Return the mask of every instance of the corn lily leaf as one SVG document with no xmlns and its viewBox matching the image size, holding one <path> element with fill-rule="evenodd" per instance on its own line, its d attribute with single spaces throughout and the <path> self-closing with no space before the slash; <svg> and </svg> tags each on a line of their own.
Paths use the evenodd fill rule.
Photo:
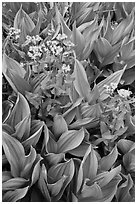
<svg viewBox="0 0 137 204">
<path fill-rule="evenodd" d="M 90 144 L 83 141 L 79 146 L 69 151 L 69 153 L 77 157 L 84 157 L 85 154 L 87 150 L 90 145 Z"/>
<path fill-rule="evenodd" d="M 59 114 L 55 115 L 53 123 L 53 128 L 52 126 L 53 132 L 54 134 L 57 139 L 61 134 L 62 134 L 67 131 L 68 131 L 67 123 L 66 122 L 62 115 L 57 115 Z"/>
<path fill-rule="evenodd" d="M 128 150 L 130 151 L 126 153 L 123 157 L 123 163 L 126 169 L 130 172 L 134 172 L 135 170 L 135 150 L 134 149 L 132 150 Z"/>
<path fill-rule="evenodd" d="M 100 95 L 100 99 L 101 101 L 105 100 L 109 96 L 105 91 L 104 85 L 110 85 L 112 83 L 116 83 L 118 86 L 118 82 L 119 83 L 122 76 L 126 68 L 126 65 L 123 69 L 115 72 L 99 83 L 97 84 Z"/>
<path fill-rule="evenodd" d="M 131 14 L 127 16 L 127 18 L 122 20 L 120 24 L 117 26 L 113 32 L 113 35 L 112 44 L 115 44 L 128 34 L 133 28 L 134 24 L 134 20 L 133 13 L 131 13 Z"/>
<path fill-rule="evenodd" d="M 31 136 L 22 142 L 22 143 L 25 148 L 29 148 L 31 146 L 35 147 L 41 135 L 44 124 L 44 122 L 38 120 L 34 127 L 35 131 Z"/>
<path fill-rule="evenodd" d="M 133 118 L 130 113 L 126 113 L 125 118 L 125 125 L 128 127 L 127 132 L 127 133 L 132 134 L 136 133 L 135 132 L 135 124 Z"/>
<path fill-rule="evenodd" d="M 34 148 L 32 147 L 31 146 L 30 152 L 26 157 L 25 155 L 25 159 L 24 168 L 21 173 L 21 177 L 25 178 L 29 178 L 30 177 L 30 173 L 31 173 L 34 162 L 36 159 L 36 152 Z"/>
<path fill-rule="evenodd" d="M 84 180 L 84 179 L 89 178 L 90 180 L 94 179 L 95 175 L 96 177 L 98 166 L 98 161 L 95 153 L 93 149 L 90 144 L 84 156 L 79 169 L 77 180 L 77 192 L 79 191 Z"/>
<path fill-rule="evenodd" d="M 31 32 L 31 36 L 34 36 L 39 35 L 40 29 L 42 23 L 43 17 L 43 12 L 41 7 L 41 3 L 40 5 L 40 8 L 38 12 L 38 18 L 37 23 L 33 29 Z M 33 20 L 32 23 L 33 25 Z"/>
<path fill-rule="evenodd" d="M 112 49 L 108 54 L 103 60 L 101 64 L 101 67 L 103 67 L 114 62 L 115 60 L 115 58 L 119 52 L 121 45 L 121 41 L 115 45 L 113 45 Z"/>
<path fill-rule="evenodd" d="M 107 57 L 107 56 L 111 51 L 112 53 L 112 49 L 113 49 L 110 43 L 104 38 L 100 37 L 96 42 L 95 45 L 95 49 L 100 60 L 101 63 L 103 60 L 103 58 Z"/>
<path fill-rule="evenodd" d="M 25 39 L 26 41 L 26 36 L 29 35 L 30 35 L 31 31 L 35 28 L 35 24 L 34 23 L 29 16 L 22 8 L 22 5 L 16 14 L 15 18 L 14 19 L 14 28 L 16 29 L 20 29 L 21 31 L 19 42 L 21 43 L 19 44 L 24 43 Z"/>
<path fill-rule="evenodd" d="M 30 186 L 31 186 L 36 183 L 39 178 L 40 172 L 41 171 L 40 162 L 42 160 L 42 156 L 41 158 L 38 154 L 35 162 L 35 165 L 33 169 L 31 178 L 31 182 Z"/>
<path fill-rule="evenodd" d="M 5 101 L 3 102 L 2 103 L 2 121 L 4 124 L 10 115 L 13 107 L 13 104 L 9 101 Z"/>
<path fill-rule="evenodd" d="M 51 135 L 49 136 L 49 140 L 47 144 L 47 151 L 50 153 L 57 153 L 58 146 L 56 141 L 55 141 Z"/>
<path fill-rule="evenodd" d="M 107 185 L 114 177 L 120 173 L 121 169 L 121 165 L 119 165 L 119 166 L 113 169 L 105 174 L 104 175 L 103 180 L 102 178 L 99 182 L 98 180 L 98 183 L 101 188 Z M 96 182 L 96 179 L 95 180 Z"/>
<path fill-rule="evenodd" d="M 111 44 L 113 34 L 113 30 L 111 24 L 111 16 L 110 11 L 108 14 L 106 28 L 105 32 L 103 37 Z"/>
<path fill-rule="evenodd" d="M 64 163 L 60 163 L 52 166 L 48 171 L 48 176 L 50 181 L 47 183 L 54 183 L 61 179 L 63 175 L 67 177 L 67 179 L 65 181 L 61 190 L 62 191 L 61 194 L 63 193 L 67 185 L 69 184 L 73 177 L 74 173 L 74 163 L 72 159 L 69 160 Z"/>
<path fill-rule="evenodd" d="M 3 132 L 3 148 L 8 161 L 10 164 L 11 169 L 11 173 L 13 176 L 14 177 L 20 177 L 20 174 L 23 168 L 24 168 L 25 158 L 25 154 L 24 149 L 21 143 L 16 139 L 12 137 L 8 134 L 5 132 Z"/>
<path fill-rule="evenodd" d="M 29 83 L 24 79 L 25 72 L 16 61 L 10 58 L 4 53 L 3 56 L 3 73 L 9 83 L 15 92 L 19 92 L 18 91 L 23 94 L 26 92 L 24 91 L 31 91 L 31 87 Z"/>
<path fill-rule="evenodd" d="M 99 119 L 89 118 L 82 118 L 84 119 L 79 119 L 75 122 L 69 125 L 69 129 L 81 129 L 79 128 L 83 127 L 87 129 L 93 128 L 97 126 L 99 122 Z"/>
<path fill-rule="evenodd" d="M 15 131 L 15 129 L 9 125 L 5 123 L 3 124 L 2 125 L 2 131 L 3 131 L 9 134 L 10 135 L 12 135 Z"/>
<path fill-rule="evenodd" d="M 90 92 L 90 86 L 88 82 L 87 76 L 84 68 L 82 64 L 76 59 L 75 58 L 74 74 L 75 79 L 74 81 L 74 85 L 76 90 L 82 98 L 86 99 L 87 100 L 89 96 Z"/>
<path fill-rule="evenodd" d="M 2 184 L 2 190 L 6 190 L 10 191 L 11 190 L 15 190 L 20 188 L 24 188 L 24 187 L 28 186 L 28 180 L 24 179 L 25 178 L 15 177 L 17 178 L 12 178 Z"/>
<path fill-rule="evenodd" d="M 7 181 L 11 179 L 12 178 L 13 178 L 10 171 L 3 171 L 2 174 L 2 183 Z"/>
<path fill-rule="evenodd" d="M 30 121 L 30 110 L 29 105 L 27 101 L 23 95 L 19 93 L 18 94 L 17 98 L 16 103 L 11 113 L 11 114 L 6 122 L 8 124 L 13 127 L 14 127 L 21 121 L 25 118 L 28 117 Z M 30 124 L 28 121 L 28 124 L 26 128 L 28 129 L 29 132 L 30 126 L 29 128 Z"/>
<path fill-rule="evenodd" d="M 29 116 L 26 117 L 15 126 L 15 133 L 11 135 L 19 139 L 19 140 L 23 140 L 22 139 L 24 135 L 27 139 L 29 137 L 30 129 L 30 116 L 28 117 Z"/>
<path fill-rule="evenodd" d="M 120 202 L 131 202 L 132 198 L 130 192 L 130 190 L 133 186 L 133 181 L 130 174 L 126 175 L 123 176 L 127 179 L 126 180 L 123 184 L 122 183 L 118 189 L 116 196 L 117 197 L 117 201 Z"/>
<path fill-rule="evenodd" d="M 123 154 L 126 154 L 130 149 L 134 143 L 133 141 L 125 139 L 120 139 L 117 144 L 118 147 Z"/>
<path fill-rule="evenodd" d="M 81 199 L 85 198 L 88 199 L 86 198 L 91 197 L 95 199 L 98 198 L 96 199 L 101 199 L 103 197 L 101 188 L 100 187 L 97 183 L 92 184 L 94 185 L 89 186 L 85 184 L 83 185 L 79 199 L 81 200 Z"/>
<path fill-rule="evenodd" d="M 81 59 L 84 47 L 85 47 L 85 41 L 84 37 L 81 33 L 76 27 L 76 23 L 75 21 L 73 25 L 72 36 L 72 41 L 75 45 L 75 49 L 74 47 L 75 51 L 76 54 L 77 58 L 77 59 Z"/>
<path fill-rule="evenodd" d="M 58 153 L 54 154 L 56 153 L 49 153 L 45 155 L 44 154 L 44 159 L 45 157 L 46 161 L 50 167 L 63 161 L 65 161 L 65 154 L 63 153 L 56 154 Z"/>
<path fill-rule="evenodd" d="M 15 191 L 8 191 L 5 193 L 4 194 L 2 198 L 3 200 L 3 202 L 16 202 L 25 196 L 28 190 L 29 186 L 27 186 L 27 187 L 14 190 Z"/>
<path fill-rule="evenodd" d="M 78 107 L 82 101 L 82 98 L 78 98 L 80 99 L 76 99 L 78 100 L 74 103 L 73 104 L 66 112 L 64 112 L 63 116 L 68 126 L 70 123 L 71 123 L 74 118 L 76 114 L 76 107 Z"/>
<path fill-rule="evenodd" d="M 44 125 L 44 137 L 42 149 L 41 151 L 43 152 L 44 151 L 48 152 L 47 147 L 47 146 L 49 139 L 49 131 L 47 126 L 46 125 L 45 123 Z"/>
<path fill-rule="evenodd" d="M 100 105 L 101 104 L 97 103 L 93 105 L 89 105 L 88 103 L 86 104 L 81 105 L 81 113 L 83 118 L 91 118 L 95 119 L 100 118 L 102 110 L 101 112 L 101 108 Z"/>
<path fill-rule="evenodd" d="M 76 130 L 70 130 L 62 134 L 58 141 L 57 140 L 58 150 L 57 152 L 59 153 L 66 152 L 75 148 L 80 145 L 83 140 L 85 135 L 84 133 L 84 129 L 83 128 L 78 131 Z"/>
<path fill-rule="evenodd" d="M 44 165 L 44 163 L 41 168 L 40 175 L 38 182 L 38 185 L 41 192 L 46 200 L 47 201 L 49 201 L 50 203 L 51 199 L 48 188 L 47 183 L 47 171 Z"/>
<path fill-rule="evenodd" d="M 116 176 L 105 186 L 101 188 L 102 193 L 102 197 L 101 198 L 92 196 L 90 197 L 81 198 L 80 197 L 79 202 L 111 202 L 113 198 L 117 191 L 117 187 L 121 179 L 122 178 L 118 175 Z"/>
<path fill-rule="evenodd" d="M 55 183 L 51 184 L 47 184 L 49 190 L 52 197 L 52 200 L 54 200 L 54 197 L 58 195 L 60 192 L 64 182 L 66 180 L 67 176 L 63 175 L 62 178 Z"/>
<path fill-rule="evenodd" d="M 106 156 L 105 156 L 102 158 L 101 159 L 99 162 L 99 165 L 100 169 L 106 171 L 110 169 L 115 162 L 118 156 L 118 154 L 117 147 L 115 146 L 110 153 Z"/>
</svg>

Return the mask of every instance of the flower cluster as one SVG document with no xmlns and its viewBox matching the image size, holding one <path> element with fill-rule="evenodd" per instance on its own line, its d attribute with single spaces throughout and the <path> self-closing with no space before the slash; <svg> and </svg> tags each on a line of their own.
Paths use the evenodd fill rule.
<svg viewBox="0 0 137 204">
<path fill-rule="evenodd" d="M 8 36 L 12 39 L 17 40 L 19 39 L 21 31 L 20 29 L 16 29 L 13 27 L 12 26 L 9 30 Z"/>
<path fill-rule="evenodd" d="M 117 87 L 117 84 L 115 83 L 111 83 L 110 85 L 106 85 L 102 86 L 106 89 L 106 93 L 112 95 Z"/>
<path fill-rule="evenodd" d="M 120 97 L 124 98 L 128 98 L 132 93 L 131 91 L 123 89 L 119 89 L 121 90 L 117 90 L 118 93 Z"/>
</svg>

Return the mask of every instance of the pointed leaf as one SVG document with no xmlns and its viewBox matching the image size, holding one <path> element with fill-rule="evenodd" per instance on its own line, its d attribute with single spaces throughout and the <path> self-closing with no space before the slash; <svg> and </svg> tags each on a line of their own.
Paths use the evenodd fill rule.
<svg viewBox="0 0 137 204">
<path fill-rule="evenodd" d="M 72 41 L 75 45 L 75 49 L 74 47 L 76 53 L 77 59 L 81 59 L 84 47 L 85 47 L 85 41 L 84 37 L 81 33 L 76 27 L 76 23 L 75 22 L 73 26 L 72 37 Z"/>
<path fill-rule="evenodd" d="M 76 59 L 75 60 L 74 75 L 75 79 L 74 81 L 74 85 L 76 90 L 79 94 L 80 96 L 85 98 L 87 100 L 89 96 L 90 90 L 90 86 L 88 82 L 87 76 L 84 68 L 82 64 Z"/>
<path fill-rule="evenodd" d="M 52 129 L 53 127 L 53 132 L 56 138 L 57 138 L 62 134 L 68 130 L 67 124 L 65 120 L 62 115 L 58 115 L 58 113 L 54 118 L 53 125 Z"/>
<path fill-rule="evenodd" d="M 108 155 L 104 157 L 99 161 L 100 169 L 106 171 L 110 169 L 115 162 L 118 156 L 118 154 L 117 147 L 115 146 L 110 153 L 109 155 L 108 153 Z"/>
<path fill-rule="evenodd" d="M 119 166 L 113 169 L 105 175 L 104 174 L 104 178 L 99 182 L 98 180 L 98 182 L 101 188 L 107 185 L 114 177 L 120 173 L 121 169 L 121 165 L 119 165 Z"/>
<path fill-rule="evenodd" d="M 100 95 L 100 100 L 102 100 L 102 101 L 106 99 L 106 97 L 107 99 L 109 95 L 107 94 L 105 89 L 104 86 L 105 85 L 110 85 L 112 83 L 116 83 L 118 86 L 118 82 L 119 83 L 122 76 L 125 70 L 126 66 L 123 68 L 124 69 L 115 72 L 99 83 L 97 84 Z"/>
<path fill-rule="evenodd" d="M 70 130 L 61 135 L 61 136 L 57 142 L 58 148 L 58 153 L 66 152 L 75 148 L 80 145 L 84 138 L 84 130 L 83 128 L 78 131 L 74 130 Z"/>
<path fill-rule="evenodd" d="M 40 174 L 40 177 L 38 181 L 38 185 L 41 192 L 46 200 L 46 201 L 50 202 L 51 200 L 47 184 L 47 171 L 43 163 L 42 166 Z"/>
<path fill-rule="evenodd" d="M 31 182 L 30 186 L 31 186 L 36 183 L 39 178 L 40 172 L 40 162 L 42 159 L 42 157 L 38 157 L 40 158 L 37 158 L 37 161 L 33 169 L 31 178 Z"/>
<path fill-rule="evenodd" d="M 94 183 L 94 184 L 90 186 L 84 185 L 82 189 L 80 197 L 83 198 L 88 198 L 89 197 L 101 199 L 102 197 L 102 191 L 100 187 L 97 183 Z"/>
<path fill-rule="evenodd" d="M 14 127 L 26 117 L 28 117 L 30 120 L 30 110 L 29 105 L 27 101 L 23 95 L 19 93 L 18 92 L 18 96 L 16 102 L 16 103 L 11 113 L 11 114 L 8 119 L 6 123 L 13 127 Z M 29 126 L 30 121 L 28 124 Z"/>
<path fill-rule="evenodd" d="M 27 187 L 19 189 L 17 189 L 13 191 L 9 191 L 4 194 L 2 198 L 3 200 L 3 202 L 16 202 L 25 196 L 28 190 L 29 186 L 27 186 Z"/>
<path fill-rule="evenodd" d="M 120 139 L 117 144 L 118 148 L 122 151 L 123 154 L 125 154 L 129 151 L 132 146 L 134 142 L 133 141 L 124 139 Z"/>
<path fill-rule="evenodd" d="M 56 154 L 58 153 L 54 154 L 56 153 L 49 153 L 45 155 L 44 156 L 44 157 L 47 162 L 49 166 L 52 166 L 61 162 L 65 160 L 65 154 L 63 153 Z"/>
<path fill-rule="evenodd" d="M 24 166 L 25 160 L 25 154 L 24 149 L 21 143 L 16 139 L 12 137 L 5 132 L 3 132 L 3 148 L 8 161 L 10 164 L 11 168 L 11 172 L 14 177 L 20 177 L 20 174 Z"/>
<path fill-rule="evenodd" d="M 9 190 L 7 191 L 13 190 L 17 190 L 15 189 L 26 187 L 28 183 L 28 180 L 24 179 L 25 178 L 21 178 L 15 177 L 17 178 L 12 178 L 2 184 L 2 190 Z"/>
<path fill-rule="evenodd" d="M 50 192 L 52 197 L 54 197 L 58 195 L 62 187 L 65 180 L 66 180 L 67 176 L 63 175 L 62 178 L 55 183 L 51 184 L 48 184 L 48 188 Z"/>
<path fill-rule="evenodd" d="M 25 148 L 29 148 L 31 146 L 35 147 L 41 135 L 44 124 L 44 122 L 40 122 L 40 124 L 37 128 L 35 132 L 35 133 L 32 134 L 29 138 L 22 142 L 23 146 L 25 146 Z"/>
</svg>

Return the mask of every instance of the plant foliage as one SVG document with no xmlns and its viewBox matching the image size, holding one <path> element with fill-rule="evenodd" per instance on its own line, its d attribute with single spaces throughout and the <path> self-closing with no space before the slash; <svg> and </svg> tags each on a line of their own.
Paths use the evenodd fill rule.
<svg viewBox="0 0 137 204">
<path fill-rule="evenodd" d="M 133 202 L 135 198 L 135 91 L 135 2 L 36 2 L 2 2 L 2 53 L 3 57 L 2 68 L 2 136 L 2 196 L 3 202 L 125 202 Z"/>
</svg>

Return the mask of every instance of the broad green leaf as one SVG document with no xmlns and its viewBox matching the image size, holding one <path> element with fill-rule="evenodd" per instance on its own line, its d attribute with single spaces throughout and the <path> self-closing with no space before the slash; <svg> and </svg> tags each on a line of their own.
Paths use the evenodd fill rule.
<svg viewBox="0 0 137 204">
<path fill-rule="evenodd" d="M 57 115 L 59 114 L 55 115 L 52 128 L 53 130 L 53 132 L 56 138 L 57 138 L 62 134 L 67 131 L 68 131 L 67 123 L 66 122 L 62 115 Z"/>
<path fill-rule="evenodd" d="M 119 83 L 122 76 L 126 68 L 126 65 L 123 69 L 115 72 L 99 83 L 97 84 L 100 95 L 100 100 L 102 101 L 109 97 L 109 96 L 106 92 L 105 87 L 104 89 L 104 85 L 110 85 L 112 83 L 116 83 L 118 86 L 118 82 Z"/>
<path fill-rule="evenodd" d="M 9 134 L 10 135 L 11 135 L 15 132 L 14 128 L 7 124 L 2 124 L 2 131 L 3 131 Z"/>
<path fill-rule="evenodd" d="M 79 146 L 69 151 L 69 153 L 77 157 L 84 157 L 85 154 L 90 144 L 85 142 L 82 142 Z"/>
<path fill-rule="evenodd" d="M 112 53 L 112 49 L 113 49 L 110 43 L 104 38 L 100 37 L 96 42 L 95 45 L 95 49 L 97 53 L 97 54 L 99 57 L 101 63 L 103 59 L 105 57 L 107 57 L 107 56 L 111 51 Z"/>
<path fill-rule="evenodd" d="M 121 165 L 120 165 L 117 167 L 112 169 L 111 171 L 107 172 L 108 173 L 104 175 L 104 178 L 99 181 L 98 182 L 98 183 L 101 188 L 107 185 L 114 177 L 120 173 L 121 169 Z"/>
<path fill-rule="evenodd" d="M 63 116 L 65 120 L 68 125 L 71 123 L 74 118 L 76 114 L 76 107 L 79 106 L 82 101 L 82 98 L 78 98 L 80 99 L 76 99 L 78 100 L 74 103 L 73 104 L 66 112 L 64 112 Z"/>
<path fill-rule="evenodd" d="M 113 34 L 113 30 L 111 24 L 111 16 L 110 11 L 108 14 L 106 28 L 105 32 L 103 37 L 111 44 Z"/>
<path fill-rule="evenodd" d="M 13 178 L 10 171 L 2 171 L 2 183 L 7 181 Z"/>
<path fill-rule="evenodd" d="M 134 134 L 135 132 L 135 124 L 133 118 L 130 113 L 126 113 L 125 116 L 125 124 L 128 128 L 127 132 L 131 134 Z"/>
<path fill-rule="evenodd" d="M 98 162 L 97 157 L 94 150 L 93 149 L 91 145 L 90 145 L 86 153 L 85 154 L 85 155 L 81 164 L 82 164 L 83 168 L 83 174 L 84 178 L 89 178 L 90 180 L 94 179 L 97 173 L 98 166 Z"/>
<path fill-rule="evenodd" d="M 126 169 L 130 172 L 134 172 L 135 170 L 135 150 L 133 149 L 134 150 L 130 151 L 123 156 L 123 163 Z"/>
<path fill-rule="evenodd" d="M 30 116 L 28 117 L 26 117 L 15 126 L 15 133 L 11 135 L 19 139 L 20 140 L 22 140 L 23 136 L 25 135 L 26 138 L 28 138 L 30 131 Z"/>
<path fill-rule="evenodd" d="M 16 29 L 20 29 L 21 27 L 22 20 L 24 20 L 26 29 L 28 29 L 26 30 L 31 32 L 35 27 L 35 24 L 34 23 L 29 16 L 22 8 L 22 6 L 21 6 L 14 19 L 14 28 Z"/>
<path fill-rule="evenodd" d="M 66 152 L 75 148 L 80 145 L 83 140 L 85 135 L 84 133 L 84 129 L 83 128 L 78 131 L 74 130 L 70 130 L 62 134 L 58 141 L 57 140 L 58 150 L 57 152 L 59 153 Z"/>
<path fill-rule="evenodd" d="M 39 178 L 41 167 L 40 166 L 40 162 L 42 159 L 42 157 L 38 156 L 37 157 L 37 162 L 36 162 L 32 172 L 31 181 L 30 187 L 31 186 L 36 183 Z"/>
<path fill-rule="evenodd" d="M 34 133 L 28 138 L 24 141 L 22 143 L 25 148 L 29 148 L 31 146 L 35 147 L 41 135 L 44 124 L 45 123 L 41 121 L 37 121 L 39 122 L 39 125 Z"/>
<path fill-rule="evenodd" d="M 115 45 L 113 45 L 112 49 L 104 59 L 101 64 L 101 67 L 103 67 L 109 64 L 111 64 L 116 61 L 115 60 L 116 57 L 119 52 L 121 45 L 121 41 Z"/>
<path fill-rule="evenodd" d="M 90 86 L 88 82 L 87 76 L 84 68 L 82 64 L 76 59 L 75 58 L 74 74 L 75 79 L 74 81 L 74 85 L 76 90 L 79 94 L 80 96 L 85 98 L 87 101 L 90 93 Z"/>
<path fill-rule="evenodd" d="M 129 14 L 131 15 L 128 15 L 126 19 L 123 19 L 119 25 L 114 29 L 113 34 L 112 44 L 115 44 L 124 37 L 130 32 L 131 32 L 132 29 L 134 24 L 134 19 L 133 15 Z"/>
<path fill-rule="evenodd" d="M 117 144 L 117 145 L 120 150 L 120 152 L 121 150 L 123 154 L 126 154 L 130 149 L 134 143 L 133 141 L 125 139 L 120 139 Z"/>
<path fill-rule="evenodd" d="M 119 202 L 127 202 L 129 201 L 130 203 L 131 199 L 131 195 L 129 191 L 130 191 L 130 190 L 133 186 L 133 181 L 130 174 L 126 175 L 123 176 L 126 178 L 126 181 L 119 186 L 121 187 L 119 187 L 116 195 L 118 203 Z"/>
<path fill-rule="evenodd" d="M 99 103 L 93 104 L 95 105 L 89 105 L 88 103 L 86 104 L 81 105 L 81 113 L 83 118 L 90 118 L 95 119 L 100 118 L 101 114 L 102 113 L 101 108 Z"/>
<path fill-rule="evenodd" d="M 75 50 L 77 59 L 81 59 L 84 47 L 85 47 L 85 41 L 84 37 L 81 33 L 76 27 L 76 21 L 73 25 L 72 37 L 72 41 L 75 45 L 75 49 L 74 47 Z"/>
<path fill-rule="evenodd" d="M 15 177 L 17 178 L 12 178 L 2 184 L 2 190 L 8 190 L 8 191 L 12 190 L 16 190 L 17 189 L 26 187 L 28 184 L 28 180 L 24 179 L 25 178 Z"/>
<path fill-rule="evenodd" d="M 35 149 L 31 146 L 30 152 L 29 155 L 25 156 L 25 159 L 24 168 L 21 173 L 21 177 L 25 178 L 29 178 L 30 176 L 31 171 L 33 167 L 34 162 L 36 158 L 36 153 Z"/>
<path fill-rule="evenodd" d="M 68 160 L 67 162 L 58 164 L 51 167 L 48 172 L 48 175 L 52 182 L 53 183 L 54 183 L 61 179 L 63 177 L 61 176 L 66 176 L 66 178 L 60 191 L 58 195 L 54 197 L 55 202 L 56 201 L 59 200 L 68 184 L 69 184 L 73 177 L 75 168 L 74 165 L 74 163 L 72 159 Z"/>
<path fill-rule="evenodd" d="M 55 183 L 51 184 L 47 184 L 49 190 L 52 197 L 54 197 L 58 195 L 62 187 L 65 180 L 66 180 L 67 176 L 63 175 L 62 178 Z"/>
<path fill-rule="evenodd" d="M 100 169 L 106 171 L 110 169 L 115 162 L 118 156 L 118 154 L 117 147 L 115 146 L 110 153 L 106 156 L 105 156 L 99 161 L 99 165 Z"/>
<path fill-rule="evenodd" d="M 77 180 L 77 192 L 79 191 L 84 180 L 84 179 L 88 178 L 92 180 L 96 175 L 98 167 L 98 163 L 97 158 L 93 149 L 91 146 L 92 145 L 90 145 L 87 150 L 84 156 L 79 169 Z"/>
<path fill-rule="evenodd" d="M 85 119 L 79 119 L 75 122 L 70 125 L 69 124 L 69 129 L 80 129 L 81 127 L 85 127 L 87 129 L 93 128 L 97 126 L 99 122 L 99 119 L 87 118 L 83 118 Z"/>
<path fill-rule="evenodd" d="M 47 150 L 45 151 L 48 152 L 47 147 L 47 146 L 49 139 L 49 131 L 47 126 L 46 125 L 45 123 L 44 126 L 44 137 L 42 149 L 41 151 Z"/>
<path fill-rule="evenodd" d="M 3 142 L 3 148 L 8 161 L 10 164 L 11 169 L 11 173 L 13 176 L 14 177 L 20 177 L 20 174 L 23 168 L 24 168 L 25 158 L 25 154 L 24 149 L 21 143 L 16 139 L 12 137 L 8 134 L 5 132 L 3 132 L 3 138 L 2 136 Z"/>
<path fill-rule="evenodd" d="M 58 146 L 56 141 L 54 140 L 52 136 L 49 136 L 49 139 L 47 145 L 47 151 L 50 153 L 57 153 Z"/>
<path fill-rule="evenodd" d="M 80 200 L 82 198 L 86 198 L 91 197 L 97 199 L 95 198 L 100 199 L 101 199 L 103 195 L 102 196 L 102 191 L 100 187 L 97 183 L 92 184 L 94 185 L 89 186 L 85 184 L 82 189 L 80 196 Z"/>
<path fill-rule="evenodd" d="M 15 92 L 19 92 L 18 91 L 23 94 L 26 92 L 24 91 L 31 91 L 31 87 L 29 83 L 23 78 L 25 74 L 25 72 L 19 65 L 16 61 L 10 58 L 4 53 L 3 58 L 3 73 L 9 83 Z"/>
<path fill-rule="evenodd" d="M 65 154 L 63 153 L 56 154 L 58 153 L 54 154 L 56 153 L 49 153 L 45 155 L 44 156 L 44 157 L 47 162 L 49 166 L 52 166 L 61 162 L 65 160 Z"/>
<path fill-rule="evenodd" d="M 51 199 L 48 188 L 47 183 L 47 171 L 45 166 L 44 165 L 43 163 L 42 165 L 40 175 L 38 182 L 38 185 L 41 192 L 46 200 L 46 201 L 50 202 L 51 200 Z"/>
<path fill-rule="evenodd" d="M 43 19 L 43 12 L 41 7 L 41 3 L 40 6 L 40 8 L 38 12 L 38 18 L 36 26 L 35 26 L 31 32 L 31 36 L 34 36 L 39 35 L 40 30 Z"/>
<path fill-rule="evenodd" d="M 25 196 L 29 188 L 29 186 L 27 186 L 27 187 L 19 189 L 17 189 L 13 191 L 8 191 L 5 193 L 4 194 L 2 198 L 3 202 L 16 202 Z"/>
<path fill-rule="evenodd" d="M 11 114 L 6 122 L 8 124 L 13 127 L 14 127 L 25 118 L 28 117 L 30 120 L 30 110 L 29 105 L 27 101 L 23 95 L 19 93 L 18 94 L 17 98 L 16 103 L 11 113 Z M 29 122 L 27 126 L 27 132 L 29 129 Z"/>
</svg>

